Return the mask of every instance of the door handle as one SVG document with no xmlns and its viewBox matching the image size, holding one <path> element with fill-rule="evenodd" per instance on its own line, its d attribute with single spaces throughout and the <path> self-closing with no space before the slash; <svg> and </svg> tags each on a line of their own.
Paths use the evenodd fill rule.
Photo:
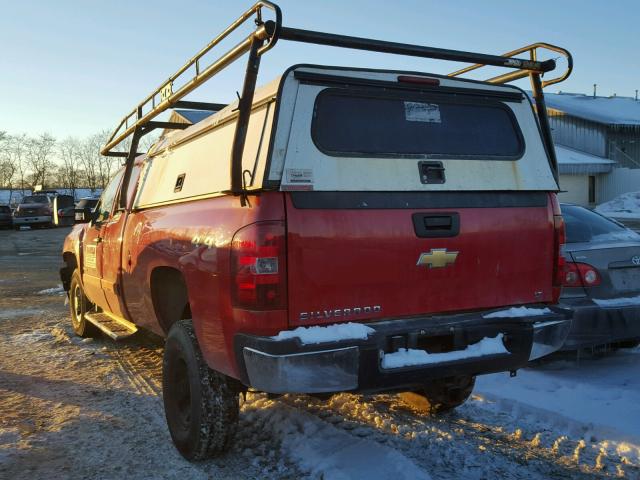
<svg viewBox="0 0 640 480">
<path fill-rule="evenodd" d="M 459 214 L 456 212 L 444 212 L 440 213 L 414 213 L 412 216 L 414 228 L 416 235 L 421 238 L 439 238 L 454 237 L 459 234 L 460 222 Z"/>
</svg>

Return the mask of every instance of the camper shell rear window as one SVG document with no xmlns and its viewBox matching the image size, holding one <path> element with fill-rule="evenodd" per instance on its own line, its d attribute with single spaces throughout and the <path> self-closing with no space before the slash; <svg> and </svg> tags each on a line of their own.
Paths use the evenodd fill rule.
<svg viewBox="0 0 640 480">
<path fill-rule="evenodd" d="M 516 119 L 511 109 L 500 100 L 468 95 L 409 92 L 377 92 L 330 88 L 319 93 L 315 101 L 311 131 L 313 140 L 317 148 L 324 153 L 333 156 L 360 157 L 384 157 L 515 160 L 521 158 L 524 152 L 524 140 Z"/>
</svg>

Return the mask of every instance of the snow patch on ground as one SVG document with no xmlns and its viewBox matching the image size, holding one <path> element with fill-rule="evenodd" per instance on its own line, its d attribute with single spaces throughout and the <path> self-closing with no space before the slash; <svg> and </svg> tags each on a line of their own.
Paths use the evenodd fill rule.
<svg viewBox="0 0 640 480">
<path fill-rule="evenodd" d="M 277 336 L 270 337 L 276 340 L 285 340 L 295 338 L 299 338 L 302 344 L 313 344 L 351 339 L 363 340 L 367 339 L 368 334 L 376 332 L 374 329 L 363 324 L 349 322 L 344 324 L 337 324 L 325 326 L 299 327 L 293 330 L 280 331 Z"/>
<path fill-rule="evenodd" d="M 640 296 L 636 296 L 632 297 L 628 297 L 609 299 L 592 299 L 596 304 L 602 307 L 616 307 L 629 306 L 640 305 Z"/>
<path fill-rule="evenodd" d="M 531 308 L 522 306 L 524 307 L 513 307 L 508 309 L 495 312 L 482 316 L 486 319 L 493 318 L 513 318 L 534 316 L 538 316 L 552 313 L 551 309 L 545 308 Z"/>
<path fill-rule="evenodd" d="M 640 192 L 631 192 L 620 195 L 608 202 L 598 205 L 595 209 L 595 211 L 603 215 L 616 218 L 621 218 L 640 219 Z"/>
<path fill-rule="evenodd" d="M 490 355 L 509 353 L 504 346 L 503 341 L 503 334 L 499 333 L 496 337 L 492 338 L 485 337 L 480 342 L 470 345 L 463 350 L 431 354 L 423 350 L 407 349 L 402 348 L 396 352 L 384 355 L 382 362 L 382 367 L 388 369 L 399 368 L 408 366 L 441 363 Z"/>
<path fill-rule="evenodd" d="M 640 377 L 637 373 L 637 367 L 640 361 L 640 348 L 630 350 L 621 350 L 609 357 L 584 359 L 577 361 L 560 360 L 521 370 L 515 378 L 509 378 L 508 372 L 477 377 L 475 392 L 490 398 L 507 400 L 513 409 L 515 404 L 534 412 L 537 417 L 545 415 L 558 427 L 577 426 L 583 429 L 583 435 L 618 441 L 621 446 L 626 443 L 633 453 L 633 460 L 636 464 L 640 458 Z"/>
<path fill-rule="evenodd" d="M 398 451 L 370 440 L 356 437 L 325 422 L 311 414 L 263 397 L 254 398 L 242 408 L 248 422 L 263 422 L 265 427 L 274 432 L 276 437 L 280 442 L 283 452 L 304 472 L 310 474 L 315 478 L 342 480 L 353 479 L 362 479 L 427 480 L 431 478 L 428 474 L 416 466 L 414 462 Z"/>
<path fill-rule="evenodd" d="M 60 294 L 64 293 L 63 285 L 59 284 L 57 285 L 59 286 L 41 290 L 35 293 L 38 295 L 49 295 Z"/>
<path fill-rule="evenodd" d="M 40 309 L 28 308 L 23 309 L 7 309 L 0 311 L 0 320 L 3 320 L 23 317 L 26 316 L 41 314 L 44 312 Z"/>
<path fill-rule="evenodd" d="M 35 331 L 33 332 L 27 332 L 15 335 L 14 338 L 17 343 L 34 343 L 51 340 L 53 336 L 50 332 Z"/>
</svg>

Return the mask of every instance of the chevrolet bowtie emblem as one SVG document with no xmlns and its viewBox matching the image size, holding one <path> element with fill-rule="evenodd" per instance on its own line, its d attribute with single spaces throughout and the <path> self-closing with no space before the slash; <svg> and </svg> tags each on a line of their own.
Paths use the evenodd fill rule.
<svg viewBox="0 0 640 480">
<path fill-rule="evenodd" d="M 421 254 L 417 262 L 417 266 L 427 266 L 430 268 L 441 268 L 445 267 L 449 264 L 454 264 L 459 252 L 448 252 L 446 248 L 442 249 L 433 249 L 428 253 L 421 253 Z"/>
</svg>

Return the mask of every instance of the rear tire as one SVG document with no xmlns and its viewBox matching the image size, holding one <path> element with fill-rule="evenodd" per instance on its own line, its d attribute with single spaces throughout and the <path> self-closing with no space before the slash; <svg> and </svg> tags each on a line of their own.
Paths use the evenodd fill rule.
<svg viewBox="0 0 640 480">
<path fill-rule="evenodd" d="M 463 404 L 469 397 L 473 390 L 475 383 L 475 376 L 461 376 L 436 380 L 425 385 L 420 391 L 416 392 L 420 395 L 425 397 L 429 404 L 429 414 L 441 414 L 452 410 Z"/>
<path fill-rule="evenodd" d="M 85 315 L 88 311 L 92 309 L 93 305 L 85 295 L 81 281 L 78 269 L 75 269 L 72 275 L 69 292 L 69 302 L 73 331 L 79 336 L 85 338 L 98 336 L 100 332 L 98 328 L 90 322 L 86 320 Z"/>
<path fill-rule="evenodd" d="M 166 419 L 173 442 L 180 453 L 187 459 L 193 461 L 202 460 L 222 454 L 228 449 L 237 427 L 239 411 L 239 393 L 232 388 L 232 383 L 228 377 L 209 368 L 203 358 L 190 320 L 181 320 L 172 325 L 166 341 L 163 360 L 163 396 Z"/>
</svg>

